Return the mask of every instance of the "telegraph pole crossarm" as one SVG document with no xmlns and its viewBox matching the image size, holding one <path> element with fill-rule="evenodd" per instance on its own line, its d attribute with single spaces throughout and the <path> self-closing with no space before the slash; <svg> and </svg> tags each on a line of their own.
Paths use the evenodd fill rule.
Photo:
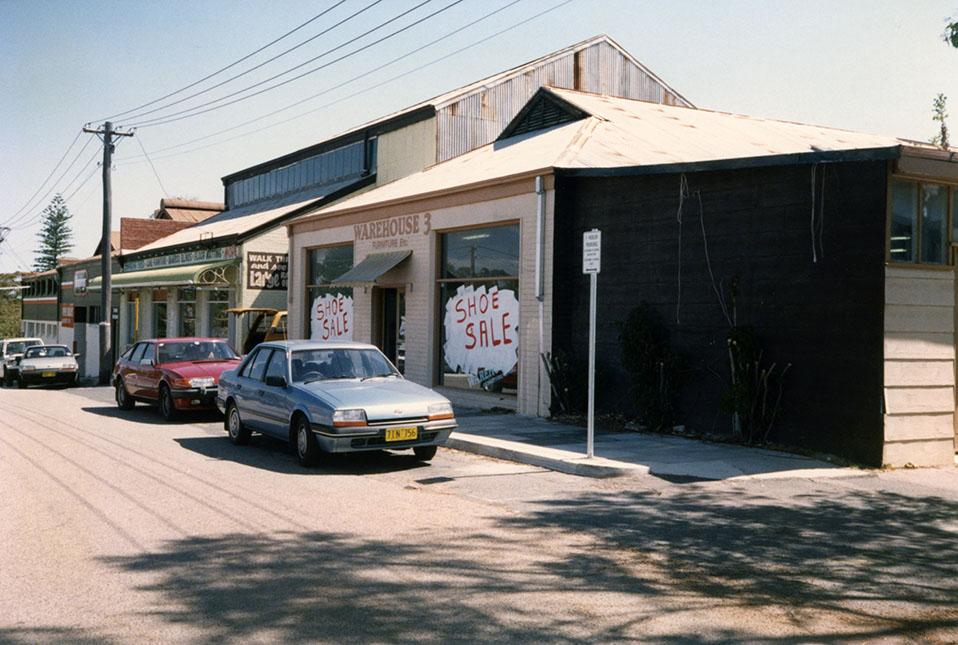
<svg viewBox="0 0 958 645">
<path fill-rule="evenodd" d="M 112 252 L 111 243 L 112 221 L 112 200 L 111 177 L 112 154 L 114 150 L 113 136 L 133 136 L 133 131 L 125 132 L 114 130 L 112 122 L 106 121 L 101 128 L 83 127 L 84 132 L 98 135 L 103 142 L 104 149 L 102 169 L 103 189 L 103 207 L 102 234 L 100 251 L 101 259 L 101 313 L 99 325 L 99 345 L 100 349 L 99 376 L 99 384 L 108 384 L 112 368 L 111 352 L 112 330 Z"/>
</svg>

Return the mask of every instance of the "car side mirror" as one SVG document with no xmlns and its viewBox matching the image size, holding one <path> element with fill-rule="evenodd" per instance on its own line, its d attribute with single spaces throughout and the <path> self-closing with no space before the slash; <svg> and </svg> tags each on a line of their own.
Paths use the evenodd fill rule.
<svg viewBox="0 0 958 645">
<path fill-rule="evenodd" d="M 78 358 L 82 356 L 82 354 L 80 353 L 75 353 L 71 355 L 74 358 Z"/>
<path fill-rule="evenodd" d="M 270 375 L 266 377 L 265 382 L 267 386 L 284 388 L 288 386 L 285 377 L 278 375 Z"/>
</svg>

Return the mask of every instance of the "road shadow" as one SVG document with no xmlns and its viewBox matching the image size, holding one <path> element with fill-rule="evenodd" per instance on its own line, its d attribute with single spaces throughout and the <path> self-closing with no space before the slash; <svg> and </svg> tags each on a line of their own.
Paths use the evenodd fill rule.
<svg viewBox="0 0 958 645">
<path fill-rule="evenodd" d="M 138 403 L 132 410 L 121 410 L 117 407 L 108 405 L 90 406 L 81 408 L 84 412 L 110 418 L 151 425 L 173 426 L 180 424 L 215 422 L 222 422 L 223 416 L 218 410 L 205 410 L 180 412 L 173 422 L 169 422 L 163 419 L 156 407 Z"/>
<path fill-rule="evenodd" d="M 328 455 L 323 463 L 307 468 L 299 465 L 291 447 L 287 442 L 260 434 L 254 434 L 246 446 L 233 445 L 224 431 L 222 438 L 213 436 L 180 438 L 174 439 L 180 446 L 209 458 L 232 461 L 248 466 L 274 472 L 299 474 L 308 473 L 327 475 L 358 475 L 405 471 L 429 468 L 429 464 L 416 458 L 412 452 L 373 451 Z"/>
</svg>

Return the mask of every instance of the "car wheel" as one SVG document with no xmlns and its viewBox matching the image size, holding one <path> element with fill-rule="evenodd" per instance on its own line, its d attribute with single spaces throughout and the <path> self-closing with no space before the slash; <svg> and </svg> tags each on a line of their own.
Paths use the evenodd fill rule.
<svg viewBox="0 0 958 645">
<path fill-rule="evenodd" d="M 227 406 L 224 423 L 226 429 L 229 435 L 231 442 L 236 445 L 244 445 L 248 443 L 251 435 L 251 430 L 244 425 L 241 420 L 238 409 L 234 403 L 230 402 Z"/>
<path fill-rule="evenodd" d="M 135 406 L 135 400 L 126 392 L 125 384 L 122 378 L 117 378 L 115 390 L 115 399 L 119 409 L 124 410 L 132 410 Z"/>
<path fill-rule="evenodd" d="M 321 454 L 321 450 L 311 428 L 311 424 L 304 416 L 300 416 L 297 421 L 295 427 L 295 445 L 298 461 L 303 466 L 310 466 L 319 461 Z"/>
<path fill-rule="evenodd" d="M 173 421 L 176 419 L 177 413 L 171 391 L 170 391 L 169 387 L 164 384 L 160 386 L 159 397 L 159 409 L 162 416 L 166 421 Z"/>
<path fill-rule="evenodd" d="M 429 446 L 419 446 L 412 448 L 417 459 L 428 462 L 433 459 L 437 452 L 437 446 L 433 445 Z"/>
</svg>

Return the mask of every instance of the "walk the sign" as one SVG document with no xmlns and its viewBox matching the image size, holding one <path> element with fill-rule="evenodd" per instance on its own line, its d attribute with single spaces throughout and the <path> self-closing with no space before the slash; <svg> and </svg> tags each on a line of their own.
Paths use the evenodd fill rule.
<svg viewBox="0 0 958 645">
<path fill-rule="evenodd" d="M 596 229 L 583 233 L 583 274 L 597 274 L 600 272 L 601 258 L 601 231 Z"/>
</svg>

